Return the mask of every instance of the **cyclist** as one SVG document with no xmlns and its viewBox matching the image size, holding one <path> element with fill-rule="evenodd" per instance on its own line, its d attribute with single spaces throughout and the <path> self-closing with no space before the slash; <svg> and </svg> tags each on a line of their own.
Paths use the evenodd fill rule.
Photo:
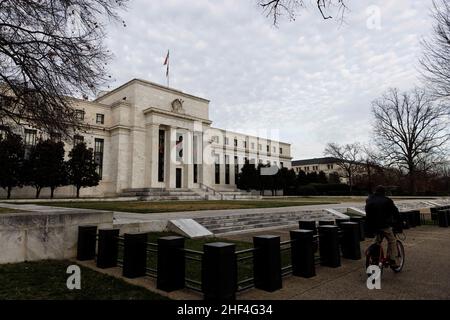
<svg viewBox="0 0 450 320">
<path fill-rule="evenodd" d="M 397 268 L 398 264 L 395 258 L 398 256 L 396 241 L 393 230 L 393 226 L 400 221 L 399 216 L 399 211 L 392 200 L 385 195 L 385 188 L 382 186 L 377 186 L 374 193 L 369 196 L 366 201 L 366 207 L 365 205 L 367 227 L 369 232 L 376 234 L 375 243 L 381 245 L 383 238 L 387 238 L 388 244 L 387 257 L 389 258 L 389 262 L 392 268 Z"/>
</svg>

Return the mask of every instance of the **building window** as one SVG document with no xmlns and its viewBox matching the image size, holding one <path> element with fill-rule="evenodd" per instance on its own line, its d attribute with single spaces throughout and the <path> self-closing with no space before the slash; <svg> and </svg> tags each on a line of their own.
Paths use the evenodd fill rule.
<svg viewBox="0 0 450 320">
<path fill-rule="evenodd" d="M 34 146 L 36 143 L 36 130 L 33 130 L 25 129 L 25 145 L 28 146 Z"/>
<path fill-rule="evenodd" d="M 234 172 L 235 176 L 234 180 L 235 180 L 234 182 L 237 186 L 238 180 L 239 168 L 238 157 L 236 156 L 234 156 Z"/>
<path fill-rule="evenodd" d="M 104 124 L 104 114 L 96 114 L 96 124 Z"/>
<path fill-rule="evenodd" d="M 158 182 L 164 182 L 164 170 L 165 160 L 164 162 L 165 156 L 165 131 L 163 130 L 159 130 L 158 147 Z"/>
<path fill-rule="evenodd" d="M 234 146 L 237 147 L 238 145 L 238 140 L 236 139 L 234 139 Z"/>
<path fill-rule="evenodd" d="M 230 171 L 229 156 L 227 155 L 225 155 L 225 184 L 230 184 Z"/>
<path fill-rule="evenodd" d="M 255 149 L 255 144 L 253 141 L 251 144 L 251 149 Z"/>
<path fill-rule="evenodd" d="M 229 143 L 229 138 L 227 137 L 225 137 L 224 142 L 225 145 L 228 145 Z"/>
<path fill-rule="evenodd" d="M 332 164 L 328 164 L 327 167 L 330 171 L 331 170 L 333 169 L 333 165 Z"/>
<path fill-rule="evenodd" d="M 270 146 L 268 145 L 266 145 L 266 151 L 269 152 L 270 152 Z"/>
<path fill-rule="evenodd" d="M 85 111 L 83 110 L 75 110 L 75 118 L 78 120 L 84 120 L 85 115 Z"/>
<path fill-rule="evenodd" d="M 95 163 L 97 166 L 97 172 L 99 175 L 101 181 L 102 178 L 103 164 L 104 144 L 104 139 L 97 139 L 96 137 L 95 141 L 94 152 L 94 157 Z"/>
<path fill-rule="evenodd" d="M 215 184 L 220 184 L 220 170 L 219 155 L 215 155 Z"/>
<path fill-rule="evenodd" d="M 246 148 L 247 148 L 247 141 L 243 141 L 243 147 Z"/>
<path fill-rule="evenodd" d="M 273 147 L 273 153 L 276 153 L 276 147 Z"/>
<path fill-rule="evenodd" d="M 262 150 L 262 145 L 260 144 L 258 144 L 258 150 Z"/>
<path fill-rule="evenodd" d="M 193 151 L 193 183 L 198 183 L 198 143 L 200 139 L 200 137 L 196 134 L 194 134 L 193 137 L 192 147 Z"/>
<path fill-rule="evenodd" d="M 279 148 L 279 153 L 282 154 L 283 153 L 283 149 L 281 148 Z"/>
<path fill-rule="evenodd" d="M 198 183 L 198 164 L 195 164 L 194 162 L 193 167 L 193 181 L 194 183 Z"/>
</svg>

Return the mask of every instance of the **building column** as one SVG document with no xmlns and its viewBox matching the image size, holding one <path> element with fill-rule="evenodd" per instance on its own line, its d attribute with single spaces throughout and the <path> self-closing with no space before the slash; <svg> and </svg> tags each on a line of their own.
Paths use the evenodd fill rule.
<svg viewBox="0 0 450 320">
<path fill-rule="evenodd" d="M 146 159 L 147 163 L 146 167 L 145 178 L 146 184 L 150 187 L 157 187 L 159 183 L 158 180 L 158 163 L 159 141 L 159 124 L 151 124 L 147 126 L 146 138 L 147 142 L 146 149 Z"/>
<path fill-rule="evenodd" d="M 235 175 L 238 173 L 235 173 L 235 158 L 234 158 L 237 154 L 235 153 L 230 155 L 230 164 L 229 162 L 230 168 L 230 186 L 235 186 Z"/>
<path fill-rule="evenodd" d="M 184 150 L 185 150 L 184 161 L 185 165 L 183 166 L 185 171 L 186 172 L 183 172 L 184 177 L 182 178 L 186 179 L 184 186 L 188 188 L 193 188 L 193 151 L 194 153 L 193 146 L 193 141 L 194 133 L 190 131 L 189 131 L 185 133 Z"/>
<path fill-rule="evenodd" d="M 171 125 L 168 131 L 168 138 L 166 144 L 169 148 L 168 147 L 167 153 L 168 159 L 166 167 L 168 169 L 167 172 L 165 181 L 166 183 L 166 187 L 169 188 L 175 188 L 176 186 L 176 136 L 177 128 L 172 126 Z"/>
</svg>

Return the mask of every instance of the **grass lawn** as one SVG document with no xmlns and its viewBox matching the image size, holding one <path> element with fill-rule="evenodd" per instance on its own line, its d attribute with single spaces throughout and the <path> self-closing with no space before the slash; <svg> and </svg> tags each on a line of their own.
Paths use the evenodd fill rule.
<svg viewBox="0 0 450 320">
<path fill-rule="evenodd" d="M 5 213 L 11 213 L 22 212 L 22 210 L 11 209 L 7 208 L 0 207 L 0 214 Z"/>
<path fill-rule="evenodd" d="M 82 299 L 87 300 L 147 300 L 166 299 L 166 298 L 140 287 L 129 284 L 122 280 L 106 275 L 97 272 L 85 267 L 81 267 L 81 290 L 71 290 L 67 289 L 66 282 L 69 275 L 66 272 L 68 266 L 75 263 L 65 260 L 51 260 L 47 261 L 30 262 L 0 265 L 0 300 L 78 300 Z"/>
<path fill-rule="evenodd" d="M 35 204 L 42 205 L 88 209 L 142 213 L 150 213 L 171 212 L 184 211 L 207 210 L 232 209 L 268 208 L 276 207 L 297 206 L 302 206 L 314 204 L 329 204 L 334 202 L 320 201 L 303 201 L 285 200 L 282 199 L 278 200 L 235 200 L 223 201 L 219 200 L 201 201 L 146 201 L 91 201 L 63 202 L 40 202 Z"/>
</svg>

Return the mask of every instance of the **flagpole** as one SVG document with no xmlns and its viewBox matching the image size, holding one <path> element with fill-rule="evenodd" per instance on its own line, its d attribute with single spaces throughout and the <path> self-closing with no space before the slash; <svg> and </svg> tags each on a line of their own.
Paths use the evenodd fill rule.
<svg viewBox="0 0 450 320">
<path fill-rule="evenodd" d="M 170 67 L 170 50 L 168 50 L 167 53 L 164 63 L 165 66 L 166 64 L 166 71 L 167 87 L 171 86 L 170 85 L 170 76 L 169 72 L 170 70 L 169 65 Z"/>
</svg>

